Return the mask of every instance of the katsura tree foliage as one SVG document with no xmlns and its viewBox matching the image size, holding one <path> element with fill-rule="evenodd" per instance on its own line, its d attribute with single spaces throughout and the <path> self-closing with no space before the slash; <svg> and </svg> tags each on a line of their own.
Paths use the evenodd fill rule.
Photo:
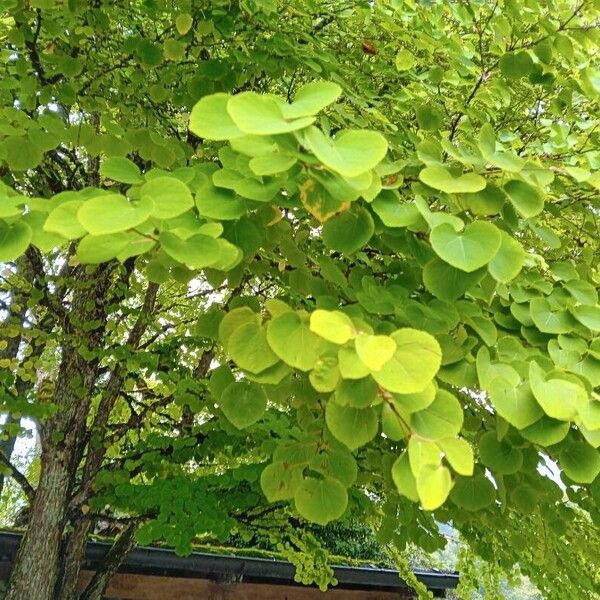
<svg viewBox="0 0 600 600">
<path fill-rule="evenodd" d="M 520 1 L 310 0 L 103 1 L 1 0 L 0 244 L 3 314 L 1 361 L 4 471 L 22 486 L 29 502 L 28 525 L 11 575 L 7 599 L 77 599 L 76 583 L 86 538 L 104 522 L 120 531 L 109 559 L 80 598 L 97 598 L 132 544 L 165 542 L 185 554 L 195 539 L 265 536 L 297 562 L 300 581 L 332 582 L 325 549 L 303 523 L 325 524 L 350 517 L 369 524 L 408 578 L 407 544 L 433 551 L 445 544 L 437 523 L 451 521 L 470 549 L 472 564 L 487 564 L 489 581 L 520 568 L 548 598 L 595 598 L 600 584 L 600 323 L 599 288 L 600 144 L 599 2 L 595 0 Z M 30 420 L 41 436 L 40 473 L 35 487 L 10 461 L 11 445 Z"/>
</svg>

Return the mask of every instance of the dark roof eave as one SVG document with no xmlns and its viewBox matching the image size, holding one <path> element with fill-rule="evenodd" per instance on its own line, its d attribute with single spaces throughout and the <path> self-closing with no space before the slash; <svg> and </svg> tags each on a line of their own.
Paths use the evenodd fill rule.
<svg viewBox="0 0 600 600">
<path fill-rule="evenodd" d="M 219 581 L 240 580 L 276 584 L 297 585 L 294 579 L 295 567 L 288 562 L 272 559 L 244 557 L 195 552 L 185 557 L 179 557 L 171 550 L 152 547 L 135 547 L 123 561 L 120 571 L 141 574 L 171 576 L 204 578 Z M 339 588 L 370 589 L 389 589 L 406 590 L 407 586 L 396 570 L 364 567 L 333 566 Z M 431 590 L 453 589 L 458 585 L 459 574 L 414 570 L 416 577 Z M 12 561 L 20 543 L 21 534 L 9 532 L 0 532 L 0 561 Z M 86 549 L 85 568 L 93 570 L 101 564 L 111 544 L 100 542 L 89 542 Z"/>
</svg>

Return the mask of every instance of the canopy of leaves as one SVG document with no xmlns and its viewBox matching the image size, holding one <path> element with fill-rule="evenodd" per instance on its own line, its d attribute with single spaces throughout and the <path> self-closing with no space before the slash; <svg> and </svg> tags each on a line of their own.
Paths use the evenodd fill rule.
<svg viewBox="0 0 600 600">
<path fill-rule="evenodd" d="M 66 502 L 90 519 L 135 517 L 141 544 L 161 540 L 186 553 L 195 537 L 251 536 L 257 528 L 291 552 L 320 561 L 318 544 L 292 533 L 296 518 L 320 524 L 351 516 L 371 525 L 381 542 L 401 552 L 410 542 L 431 551 L 445 544 L 436 522 L 452 522 L 476 556 L 509 573 L 517 563 L 548 598 L 590 597 L 600 584 L 600 304 L 600 139 L 599 2 L 592 0 L 461 2 L 278 0 L 138 1 L 123 3 L 44 0 L 5 0 L 0 21 L 0 259 L 3 263 L 2 412 L 36 419 L 45 451 L 67 446 L 77 468 Z M 326 570 L 298 576 L 327 585 L 332 575 Z"/>
</svg>

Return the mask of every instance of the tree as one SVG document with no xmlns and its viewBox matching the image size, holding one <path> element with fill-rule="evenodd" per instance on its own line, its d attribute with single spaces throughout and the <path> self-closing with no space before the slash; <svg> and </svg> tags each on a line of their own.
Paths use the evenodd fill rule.
<svg viewBox="0 0 600 600">
<path fill-rule="evenodd" d="M 432 551 L 445 543 L 436 523 L 451 521 L 473 553 L 495 573 L 520 567 L 548 598 L 597 597 L 600 548 L 600 447 L 599 157 L 598 3 L 592 0 L 461 2 L 278 0 L 145 1 L 3 0 L 0 33 L 2 48 L 0 155 L 0 259 L 3 263 L 2 408 L 7 415 L 1 461 L 29 498 L 28 525 L 10 580 L 7 599 L 72 600 L 86 539 L 100 521 L 123 525 L 110 559 L 81 598 L 97 598 L 131 544 L 164 540 L 185 554 L 196 536 L 267 535 L 303 561 L 324 562 L 316 544 L 293 533 L 297 522 L 324 524 L 350 515 L 370 525 L 399 561 L 408 542 Z M 40 479 L 34 488 L 9 458 L 24 415 L 36 421 L 41 440 Z"/>
</svg>

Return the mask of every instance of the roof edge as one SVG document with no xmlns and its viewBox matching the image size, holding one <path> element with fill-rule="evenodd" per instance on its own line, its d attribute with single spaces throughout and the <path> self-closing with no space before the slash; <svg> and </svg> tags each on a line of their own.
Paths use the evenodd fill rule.
<svg viewBox="0 0 600 600">
<path fill-rule="evenodd" d="M 295 585 L 299 585 L 294 579 L 295 567 L 290 563 L 276 559 L 241 557 L 199 552 L 195 552 L 185 557 L 177 556 L 172 550 L 153 547 L 141 547 L 137 546 L 132 549 L 124 560 L 118 572 L 140 573 L 138 574 L 203 578 L 219 581 L 243 580 L 249 582 Z M 372 590 L 376 589 L 405 590 L 410 587 L 401 579 L 398 571 L 389 569 L 332 565 L 335 576 L 338 581 L 337 589 L 355 589 Z M 436 591 L 456 588 L 460 576 L 456 573 L 440 573 L 433 571 L 415 570 L 414 574 L 429 590 Z M 0 531 L 0 561 L 12 562 L 19 546 L 22 534 Z M 109 543 L 89 541 L 87 545 L 84 568 L 93 570 L 101 564 L 110 547 Z"/>
</svg>

